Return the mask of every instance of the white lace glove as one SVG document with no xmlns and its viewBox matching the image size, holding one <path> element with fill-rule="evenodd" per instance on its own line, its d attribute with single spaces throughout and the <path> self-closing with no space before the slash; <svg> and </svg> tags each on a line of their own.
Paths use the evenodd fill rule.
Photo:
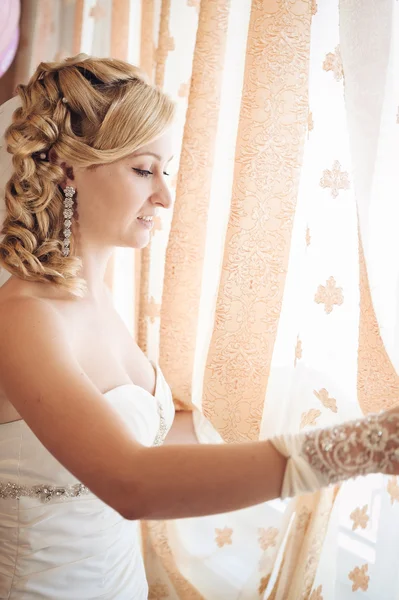
<svg viewBox="0 0 399 600">
<path fill-rule="evenodd" d="M 285 435 L 273 438 L 270 441 L 281 454 L 288 458 L 281 495 L 284 498 L 315 491 L 327 486 L 356 476 L 379 472 L 387 474 L 399 474 L 399 411 L 393 410 L 336 426 L 295 435 Z"/>
</svg>

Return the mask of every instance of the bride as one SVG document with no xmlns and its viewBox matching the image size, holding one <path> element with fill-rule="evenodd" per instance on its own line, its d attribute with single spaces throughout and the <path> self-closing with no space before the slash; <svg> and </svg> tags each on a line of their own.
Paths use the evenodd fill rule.
<svg viewBox="0 0 399 600">
<path fill-rule="evenodd" d="M 114 309 L 103 280 L 107 262 L 115 246 L 142 248 L 148 243 L 154 217 L 173 203 L 167 186 L 168 164 L 172 157 L 173 102 L 159 90 L 148 84 L 139 70 L 124 62 L 80 55 L 60 63 L 41 63 L 28 84 L 17 87 L 17 96 L 0 108 L 0 203 L 6 202 L 0 247 L 0 263 L 9 277 L 0 290 L 0 597 L 14 600 L 53 599 L 145 600 L 148 594 L 137 529 L 139 519 L 169 519 L 206 515 L 235 510 L 276 498 L 311 492 L 338 481 L 373 472 L 399 474 L 399 412 L 391 411 L 328 429 L 252 443 L 209 445 L 196 445 L 191 421 L 182 416 L 175 419 L 171 392 L 158 365 L 149 362 L 133 340 Z"/>
</svg>

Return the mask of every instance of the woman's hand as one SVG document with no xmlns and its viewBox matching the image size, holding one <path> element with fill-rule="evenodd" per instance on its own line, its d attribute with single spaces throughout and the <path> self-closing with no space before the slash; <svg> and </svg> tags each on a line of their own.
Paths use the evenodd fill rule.
<svg viewBox="0 0 399 600">
<path fill-rule="evenodd" d="M 354 477 L 372 473 L 399 474 L 399 411 L 395 409 L 329 428 L 319 429 L 299 435 L 283 436 L 272 439 L 271 442 L 280 453 L 289 458 L 282 491 L 282 497 L 292 496 L 302 493 L 311 492 L 326 486 Z"/>
</svg>

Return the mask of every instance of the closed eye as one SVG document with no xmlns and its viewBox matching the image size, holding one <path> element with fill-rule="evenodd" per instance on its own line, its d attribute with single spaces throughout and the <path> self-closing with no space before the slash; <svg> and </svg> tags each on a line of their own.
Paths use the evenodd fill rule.
<svg viewBox="0 0 399 600">
<path fill-rule="evenodd" d="M 153 175 L 153 172 L 146 170 L 134 168 L 132 169 L 141 177 L 148 177 L 151 175 Z M 166 176 L 170 176 L 170 174 L 166 172 L 164 172 L 162 173 Z"/>
<path fill-rule="evenodd" d="M 151 171 L 134 168 L 133 170 L 141 177 L 148 177 L 153 174 Z"/>
</svg>

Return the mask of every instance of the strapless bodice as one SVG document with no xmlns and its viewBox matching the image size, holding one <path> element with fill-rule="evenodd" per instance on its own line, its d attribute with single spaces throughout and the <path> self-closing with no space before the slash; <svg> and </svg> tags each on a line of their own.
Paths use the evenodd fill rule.
<svg viewBox="0 0 399 600">
<path fill-rule="evenodd" d="M 89 491 L 51 455 L 22 419 L 11 423 L 0 425 L 0 598 L 12 600 L 89 600 L 94 599 L 111 600 L 145 600 L 148 592 L 141 552 L 137 522 L 128 521 Z M 150 446 L 156 439 L 160 427 L 159 404 L 162 408 L 164 428 L 169 429 L 173 421 L 174 409 L 170 390 L 159 367 L 156 367 L 156 388 L 154 396 L 135 384 L 125 384 L 103 395 L 124 420 L 137 440 L 143 445 Z"/>
</svg>

